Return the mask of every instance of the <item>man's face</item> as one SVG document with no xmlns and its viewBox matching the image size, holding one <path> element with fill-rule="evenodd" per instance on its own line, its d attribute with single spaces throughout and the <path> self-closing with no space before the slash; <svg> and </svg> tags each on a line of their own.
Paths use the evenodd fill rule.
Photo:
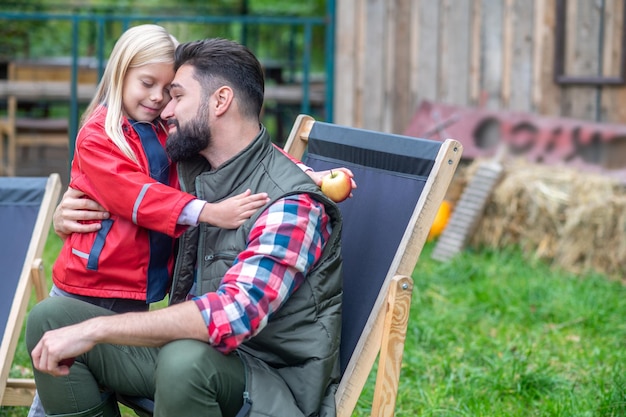
<svg viewBox="0 0 626 417">
<path fill-rule="evenodd" d="M 178 162 L 188 160 L 194 158 L 202 151 L 208 148 L 211 143 L 211 133 L 207 118 L 200 114 L 183 125 L 178 125 L 177 121 L 175 130 L 171 130 L 166 142 L 166 151 L 173 162 Z"/>
<path fill-rule="evenodd" d="M 201 111 L 201 96 L 202 90 L 199 83 L 193 76 L 193 70 L 191 66 L 184 65 L 177 71 L 170 88 L 170 94 L 172 99 L 164 109 L 161 116 L 167 123 L 169 136 L 166 145 L 166 150 L 174 162 L 187 160 L 196 156 L 210 145 L 211 134 L 209 124 L 208 111 Z"/>
</svg>

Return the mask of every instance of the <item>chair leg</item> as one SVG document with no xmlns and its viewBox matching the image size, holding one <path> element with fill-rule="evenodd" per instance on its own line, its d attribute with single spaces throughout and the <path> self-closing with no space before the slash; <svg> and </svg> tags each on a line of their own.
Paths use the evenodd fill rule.
<svg viewBox="0 0 626 417">
<path fill-rule="evenodd" d="M 371 417 L 390 417 L 394 416 L 400 374 L 408 321 L 410 313 L 410 307 L 412 295 L 413 281 L 410 277 L 397 275 L 393 277 L 389 290 L 389 305 L 385 318 L 384 328 L 391 331 L 384 331 L 382 340 L 372 407 Z"/>
</svg>

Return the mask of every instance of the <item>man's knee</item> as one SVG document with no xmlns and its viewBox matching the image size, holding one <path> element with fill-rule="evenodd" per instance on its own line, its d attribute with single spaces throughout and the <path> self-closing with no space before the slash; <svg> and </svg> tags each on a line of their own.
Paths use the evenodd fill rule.
<svg viewBox="0 0 626 417">
<path fill-rule="evenodd" d="M 52 323 L 58 321 L 52 318 L 61 310 L 58 307 L 60 297 L 49 297 L 35 305 L 28 314 L 26 326 L 25 339 L 28 351 L 31 352 L 34 348 L 45 332 L 53 328 Z"/>
<path fill-rule="evenodd" d="M 180 340 L 169 343 L 160 349 L 158 357 L 155 378 L 156 387 L 155 398 L 156 402 L 168 408 L 175 409 L 182 407 L 198 398 L 206 397 L 206 389 L 207 381 L 202 381 L 202 373 L 211 371 L 206 368 L 199 372 L 200 351 L 206 351 L 207 345 L 198 341 L 186 340 Z"/>
<path fill-rule="evenodd" d="M 183 339 L 171 342 L 161 348 L 159 354 L 156 375 L 156 380 L 160 382 L 174 381 L 178 384 L 181 380 L 186 381 L 193 378 L 200 371 L 204 376 L 209 375 L 215 371 L 211 366 L 213 361 L 207 359 L 207 355 L 211 355 L 214 352 L 220 354 L 207 344 L 199 341 Z"/>
<path fill-rule="evenodd" d="M 209 410 L 221 409 L 223 415 L 234 415 L 241 406 L 245 380 L 243 366 L 238 356 L 222 354 L 206 343 L 193 340 L 179 340 L 166 344 L 159 352 L 156 374 L 156 387 L 155 402 L 161 410 L 167 409 L 173 413 L 181 407 Z"/>
<path fill-rule="evenodd" d="M 158 359 L 156 373 L 156 380 L 157 388 L 175 384 L 171 391 L 186 391 L 192 387 L 210 391 L 223 384 L 225 379 L 243 379 L 243 366 L 236 355 L 224 355 L 208 344 L 203 342 L 185 339 L 172 342 L 161 348 Z M 182 387 L 187 384 L 187 388 Z"/>
</svg>

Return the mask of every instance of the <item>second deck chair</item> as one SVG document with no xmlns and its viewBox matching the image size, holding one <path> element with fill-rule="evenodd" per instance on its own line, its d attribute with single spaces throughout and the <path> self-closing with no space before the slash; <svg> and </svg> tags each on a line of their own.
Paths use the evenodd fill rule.
<svg viewBox="0 0 626 417">
<path fill-rule="evenodd" d="M 337 417 L 349 417 L 352 413 L 378 356 L 378 367 L 372 405 L 371 416 L 393 416 L 394 414 L 413 285 L 412 275 L 432 223 L 454 174 L 462 153 L 462 144 L 450 139 L 440 142 L 346 127 L 314 121 L 311 117 L 300 114 L 285 145 L 285 150 L 317 171 L 345 166 L 354 173 L 358 185 L 353 197 L 339 204 L 343 218 L 342 249 L 344 268 L 343 320 L 340 358 L 343 375 L 336 395 Z"/>
<path fill-rule="evenodd" d="M 26 314 L 33 285 L 38 299 L 43 299 L 46 295 L 47 285 L 43 267 L 42 256 L 45 244 L 51 225 L 53 212 L 61 192 L 61 182 L 58 174 L 53 174 L 48 177 L 0 177 L 0 263 L 2 270 L 0 277 L 0 328 L 4 329 L 0 348 L 0 406 L 25 406 L 31 404 L 35 388 L 33 379 L 9 379 L 9 373 Z"/>
<path fill-rule="evenodd" d="M 462 147 L 458 142 L 450 139 L 440 142 L 358 129 L 318 122 L 306 115 L 299 115 L 285 145 L 285 150 L 317 171 L 346 166 L 356 175 L 357 187 L 353 197 L 339 204 L 343 218 L 342 248 L 344 263 L 343 327 L 341 345 L 341 368 L 343 374 L 336 397 L 339 417 L 349 417 L 352 413 L 378 356 L 379 362 L 371 416 L 393 416 L 394 412 L 413 286 L 412 275 L 430 228 L 460 160 Z M 146 416 L 145 409 L 152 410 L 153 403 L 147 400 L 127 399 L 123 403 L 136 409 L 143 408 L 139 415 Z"/>
</svg>

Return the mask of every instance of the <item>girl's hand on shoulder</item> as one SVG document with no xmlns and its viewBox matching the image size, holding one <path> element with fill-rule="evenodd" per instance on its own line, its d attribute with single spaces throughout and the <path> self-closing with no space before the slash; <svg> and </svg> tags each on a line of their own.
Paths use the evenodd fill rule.
<svg viewBox="0 0 626 417">
<path fill-rule="evenodd" d="M 269 202 L 269 198 L 267 193 L 252 194 L 250 189 L 236 196 L 229 198 L 217 203 L 206 203 L 200 214 L 199 221 L 211 224 L 220 227 L 228 229 L 233 229 L 239 227 L 255 213 L 260 208 Z"/>
</svg>

